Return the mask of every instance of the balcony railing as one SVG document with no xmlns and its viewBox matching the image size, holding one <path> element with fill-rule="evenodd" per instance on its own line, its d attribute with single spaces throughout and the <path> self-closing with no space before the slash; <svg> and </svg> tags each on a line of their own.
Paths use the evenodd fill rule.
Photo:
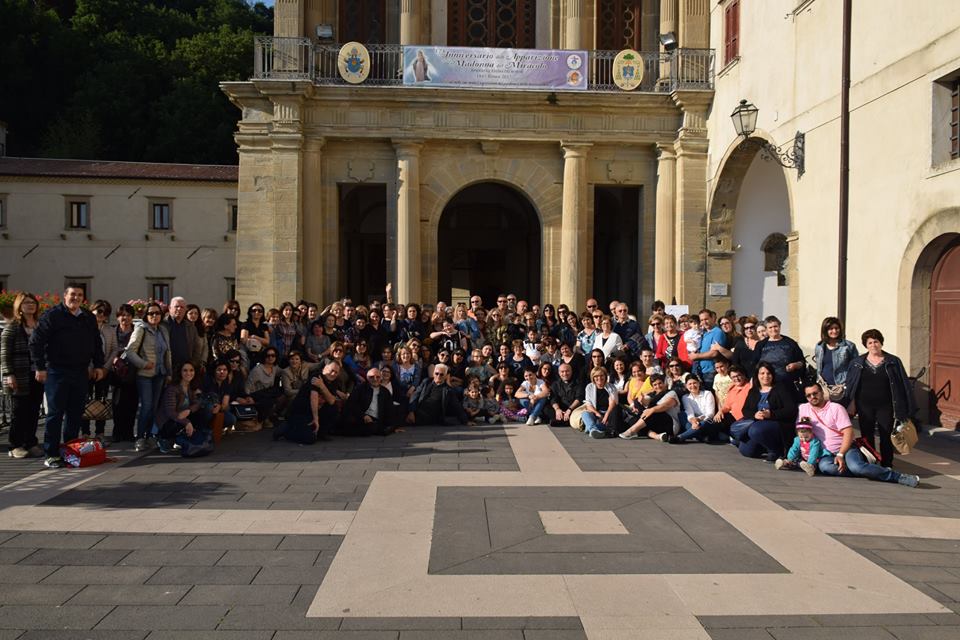
<svg viewBox="0 0 960 640">
<path fill-rule="evenodd" d="M 256 37 L 255 43 L 254 79 L 309 80 L 319 85 L 350 85 L 340 77 L 337 64 L 340 44 L 317 44 L 307 38 L 277 37 Z M 695 49 L 681 48 L 669 53 L 653 52 L 640 52 L 644 65 L 644 79 L 636 91 L 666 93 L 678 90 L 712 90 L 714 85 L 715 57 L 713 49 Z M 403 45 L 385 45 L 367 45 L 371 60 L 369 76 L 363 84 L 377 86 L 403 86 Z M 588 91 L 623 93 L 613 82 L 613 61 L 619 51 L 597 50 L 589 52 Z"/>
</svg>

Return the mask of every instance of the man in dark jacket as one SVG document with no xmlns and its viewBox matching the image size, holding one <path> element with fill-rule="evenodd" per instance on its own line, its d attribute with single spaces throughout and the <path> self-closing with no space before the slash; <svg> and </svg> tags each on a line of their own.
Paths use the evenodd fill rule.
<svg viewBox="0 0 960 640">
<path fill-rule="evenodd" d="M 371 368 L 366 373 L 366 382 L 355 386 L 348 399 L 344 408 L 343 418 L 338 430 L 339 435 L 354 436 L 387 435 L 393 432 L 394 426 L 389 423 L 392 410 L 392 396 L 388 391 L 380 386 L 381 380 L 381 374 L 379 368 Z"/>
<path fill-rule="evenodd" d="M 89 380 L 100 381 L 106 376 L 101 336 L 94 315 L 80 307 L 85 297 L 81 285 L 68 284 L 63 296 L 63 302 L 44 313 L 30 339 L 31 358 L 37 365 L 36 380 L 45 385 L 47 412 L 44 437 L 45 467 L 60 468 L 65 464 L 60 455 L 61 435 L 67 441 L 77 438 L 81 428 Z M 63 430 L 64 418 L 67 426 Z"/>
<path fill-rule="evenodd" d="M 558 368 L 559 378 L 550 386 L 550 402 L 555 414 L 550 421 L 551 426 L 570 426 L 570 416 L 574 409 L 583 404 L 585 392 L 584 385 L 575 379 L 572 366 L 568 363 L 562 363 Z"/>
<path fill-rule="evenodd" d="M 197 329 L 193 322 L 186 319 L 187 301 L 181 297 L 175 297 L 171 299 L 167 318 L 165 320 L 170 337 L 170 346 L 173 371 L 179 371 L 182 364 L 190 361 L 198 372 L 204 360 L 203 345 L 198 339 Z"/>
<path fill-rule="evenodd" d="M 448 367 L 442 363 L 434 366 L 433 379 L 426 379 L 418 386 L 410 404 L 410 410 L 407 416 L 407 423 L 421 425 L 452 425 L 457 424 L 466 425 L 468 419 L 455 390 L 448 382 Z"/>
</svg>

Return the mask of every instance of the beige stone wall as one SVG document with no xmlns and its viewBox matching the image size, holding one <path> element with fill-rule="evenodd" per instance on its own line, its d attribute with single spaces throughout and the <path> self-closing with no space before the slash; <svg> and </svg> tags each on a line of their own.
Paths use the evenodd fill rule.
<svg viewBox="0 0 960 640">
<path fill-rule="evenodd" d="M 0 272 L 9 288 L 37 291 L 61 291 L 67 277 L 91 278 L 90 295 L 117 303 L 133 298 L 146 298 L 150 292 L 150 277 L 171 282 L 172 295 L 181 295 L 198 304 L 219 307 L 228 296 L 228 284 L 234 278 L 235 234 L 230 231 L 230 206 L 237 200 L 237 186 L 230 183 L 198 183 L 167 181 L 52 179 L 0 177 L 0 192 L 7 206 L 7 225 L 0 237 Z M 67 229 L 65 196 L 82 196 L 89 199 L 90 228 L 84 231 Z M 150 231 L 151 201 L 170 201 L 173 229 L 169 232 Z"/>
<path fill-rule="evenodd" d="M 885 334 L 889 350 L 903 357 L 909 371 L 925 366 L 927 334 L 909 330 L 910 326 L 929 327 L 922 299 L 911 290 L 917 286 L 913 273 L 924 243 L 934 240 L 929 229 L 954 230 L 955 219 L 941 213 L 955 207 L 960 186 L 960 163 L 938 157 L 938 142 L 944 134 L 944 120 L 937 80 L 960 69 L 960 4 L 947 0 L 907 3 L 896 0 L 879 0 L 869 3 L 854 3 L 852 39 L 850 217 L 847 319 L 849 333 L 856 338 L 866 328 L 877 327 Z M 709 119 L 710 146 L 707 176 L 712 200 L 722 186 L 724 167 L 737 143 L 729 115 L 740 99 L 748 99 L 760 109 L 757 133 L 777 145 L 790 141 L 797 130 L 806 132 L 806 174 L 798 180 L 795 171 L 786 171 L 794 224 L 790 263 L 796 270 L 796 288 L 790 292 L 800 329 L 796 336 L 807 350 L 817 341 L 821 318 L 836 313 L 838 200 L 841 2 L 809 2 L 798 14 L 784 19 L 798 4 L 793 0 L 741 3 L 740 60 L 718 75 L 713 111 Z M 710 43 L 719 49 L 723 43 L 722 4 L 714 5 Z"/>
</svg>

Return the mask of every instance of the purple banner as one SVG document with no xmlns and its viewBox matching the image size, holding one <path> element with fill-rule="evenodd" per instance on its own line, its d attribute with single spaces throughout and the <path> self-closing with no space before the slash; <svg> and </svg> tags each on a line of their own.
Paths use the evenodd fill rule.
<svg viewBox="0 0 960 640">
<path fill-rule="evenodd" d="M 528 89 L 582 91 L 587 89 L 586 67 L 588 58 L 586 51 L 414 46 L 404 46 L 403 85 L 429 87 L 506 89 Z"/>
</svg>

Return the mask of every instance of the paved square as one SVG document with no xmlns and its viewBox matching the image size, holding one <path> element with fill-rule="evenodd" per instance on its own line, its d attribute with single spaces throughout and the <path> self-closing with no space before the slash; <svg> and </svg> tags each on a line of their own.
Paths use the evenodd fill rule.
<svg viewBox="0 0 960 640">
<path fill-rule="evenodd" d="M 552 535 L 625 535 L 629 534 L 622 522 L 613 511 L 537 511 L 545 533 Z"/>
</svg>

